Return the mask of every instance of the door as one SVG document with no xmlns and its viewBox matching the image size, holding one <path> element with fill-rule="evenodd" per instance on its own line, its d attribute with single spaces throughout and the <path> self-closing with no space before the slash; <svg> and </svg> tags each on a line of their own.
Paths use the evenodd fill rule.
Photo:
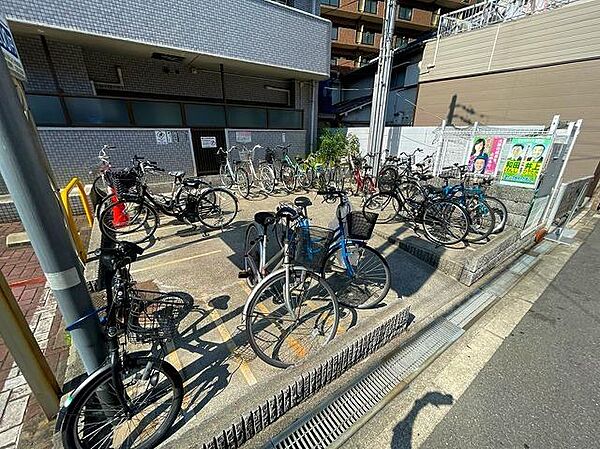
<svg viewBox="0 0 600 449">
<path fill-rule="evenodd" d="M 196 167 L 196 171 L 198 175 L 207 175 L 218 174 L 220 163 L 222 156 L 217 155 L 218 148 L 225 148 L 225 133 L 224 129 L 193 129 L 191 131 L 194 156 Z"/>
</svg>

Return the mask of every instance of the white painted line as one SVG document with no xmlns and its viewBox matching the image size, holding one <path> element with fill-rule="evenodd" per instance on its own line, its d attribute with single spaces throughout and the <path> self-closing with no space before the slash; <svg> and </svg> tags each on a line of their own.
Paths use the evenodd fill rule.
<svg viewBox="0 0 600 449">
<path fill-rule="evenodd" d="M 215 250 L 210 252 L 196 255 L 178 259 L 172 260 L 166 262 L 155 264 L 151 266 L 129 271 L 131 274 L 138 273 L 170 265 L 200 258 L 220 253 L 222 250 Z"/>
</svg>

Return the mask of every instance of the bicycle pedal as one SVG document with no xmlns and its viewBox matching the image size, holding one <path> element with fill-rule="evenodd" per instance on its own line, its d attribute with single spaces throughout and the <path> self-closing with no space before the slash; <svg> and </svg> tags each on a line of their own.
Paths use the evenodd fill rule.
<svg viewBox="0 0 600 449">
<path fill-rule="evenodd" d="M 241 279 L 246 279 L 251 277 L 251 274 L 247 271 L 240 271 L 238 274 L 238 278 Z"/>
</svg>

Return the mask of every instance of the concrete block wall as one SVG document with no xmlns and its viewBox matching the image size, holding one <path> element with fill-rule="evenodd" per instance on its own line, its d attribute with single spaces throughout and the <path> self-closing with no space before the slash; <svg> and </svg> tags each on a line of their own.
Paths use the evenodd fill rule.
<svg viewBox="0 0 600 449">
<path fill-rule="evenodd" d="M 202 0 L 175 0 L 167 2 L 160 0 L 80 0 L 75 3 L 55 0 L 3 0 L 1 8 L 9 20 L 21 21 L 148 44 L 259 64 L 272 65 L 325 76 L 329 75 L 330 22 L 314 15 L 265 0 L 230 0 L 226 1 Z"/>
</svg>

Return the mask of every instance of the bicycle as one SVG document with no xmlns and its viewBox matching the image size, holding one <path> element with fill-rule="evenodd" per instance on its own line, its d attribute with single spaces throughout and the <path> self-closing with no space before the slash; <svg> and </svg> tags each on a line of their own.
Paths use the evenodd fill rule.
<svg viewBox="0 0 600 449">
<path fill-rule="evenodd" d="M 368 195 L 373 194 L 376 190 L 375 183 L 372 176 L 369 171 L 373 169 L 373 166 L 366 163 L 366 158 L 364 158 L 349 156 L 350 170 L 351 168 L 350 174 L 351 192 L 355 195 L 362 195 L 364 200 Z"/>
<path fill-rule="evenodd" d="M 111 172 L 112 182 L 116 189 L 116 202 L 112 196 L 103 200 L 107 204 L 101 214 L 99 222 L 101 232 L 112 241 L 129 241 L 133 243 L 140 243 L 152 238 L 159 224 L 159 212 L 177 219 L 194 227 L 198 221 L 208 229 L 222 229 L 234 220 L 238 212 L 238 203 L 236 198 L 229 190 L 219 187 L 212 187 L 199 178 L 191 177 L 186 178 L 183 171 L 168 172 L 173 177 L 171 195 L 158 195 L 151 192 L 140 174 L 133 169 L 122 172 Z M 150 171 L 164 171 L 149 161 L 142 161 L 140 166 L 143 173 Z"/>
<path fill-rule="evenodd" d="M 183 295 L 137 290 L 129 274 L 129 266 L 143 250 L 138 246 L 130 243 L 121 243 L 115 248 L 103 249 L 98 253 L 100 262 L 105 268 L 106 306 L 84 317 L 67 327 L 68 331 L 75 329 L 86 319 L 97 319 L 102 310 L 106 314 L 102 321 L 105 330 L 109 354 L 108 362 L 93 373 L 68 397 L 61 411 L 58 426 L 63 445 L 67 449 L 86 449 L 116 447 L 122 448 L 151 449 L 165 438 L 181 410 L 184 393 L 183 380 L 177 369 L 163 359 L 166 352 L 165 343 L 176 334 L 179 323 L 191 309 L 191 301 Z M 151 344 L 151 350 L 142 352 L 128 352 L 128 342 Z"/>
<path fill-rule="evenodd" d="M 273 159 L 274 168 L 278 166 L 279 170 L 276 172 L 284 187 L 289 193 L 294 192 L 299 184 L 303 189 L 308 190 L 312 183 L 307 172 L 306 168 L 301 167 L 302 158 L 297 157 L 293 160 L 289 155 L 289 151 L 291 144 L 285 146 L 279 145 L 275 149 L 281 150 L 283 155 L 281 160 Z"/>
<path fill-rule="evenodd" d="M 232 150 L 237 149 L 240 156 L 240 161 L 237 169 L 245 172 L 249 181 L 249 188 L 257 182 L 260 188 L 264 193 L 269 194 L 273 193 L 275 186 L 275 175 L 272 168 L 267 163 L 263 161 L 258 164 L 258 171 L 255 166 L 254 161 L 255 150 L 264 148 L 259 145 L 255 145 L 252 149 L 249 149 L 244 146 L 239 147 L 237 146 L 232 147 Z"/>
<path fill-rule="evenodd" d="M 448 199 L 441 193 L 424 189 L 416 180 L 412 179 L 406 181 L 396 182 L 393 189 L 376 193 L 366 200 L 363 206 L 363 213 L 377 211 L 378 215 L 377 223 L 388 223 L 399 216 L 405 220 L 422 224 L 426 236 L 432 241 L 440 245 L 452 245 L 464 240 L 470 230 L 470 222 L 468 213 L 463 206 L 452 200 Z M 421 179 L 430 179 L 432 175 L 423 174 Z"/>
<path fill-rule="evenodd" d="M 288 232 L 282 248 L 267 262 L 266 257 L 268 229 L 279 219 L 284 219 L 289 230 L 290 222 L 296 218 L 296 211 L 287 207 L 280 207 L 276 213 L 260 212 L 254 215 L 255 222 L 248 227 L 246 234 L 244 258 L 244 270 L 239 277 L 246 277 L 254 287 L 245 304 L 242 316 L 250 346 L 259 358 L 272 366 L 283 368 L 297 364 L 331 341 L 336 334 L 340 316 L 336 295 L 328 284 L 321 276 L 295 260 L 305 257 L 318 266 L 320 258 L 326 253 L 330 234 L 313 229 L 306 234 L 295 236 Z M 268 273 L 269 267 L 274 267 L 275 271 Z"/>
<path fill-rule="evenodd" d="M 236 147 L 232 147 L 228 150 L 221 147 L 217 150 L 217 155 L 224 154 L 226 159 L 221 164 L 219 170 L 219 174 L 222 185 L 230 190 L 235 185 L 238 191 L 243 198 L 248 198 L 250 193 L 250 181 L 247 172 L 238 165 L 242 162 L 240 161 L 233 161 L 233 165 L 229 157 L 231 152 Z"/>
</svg>

